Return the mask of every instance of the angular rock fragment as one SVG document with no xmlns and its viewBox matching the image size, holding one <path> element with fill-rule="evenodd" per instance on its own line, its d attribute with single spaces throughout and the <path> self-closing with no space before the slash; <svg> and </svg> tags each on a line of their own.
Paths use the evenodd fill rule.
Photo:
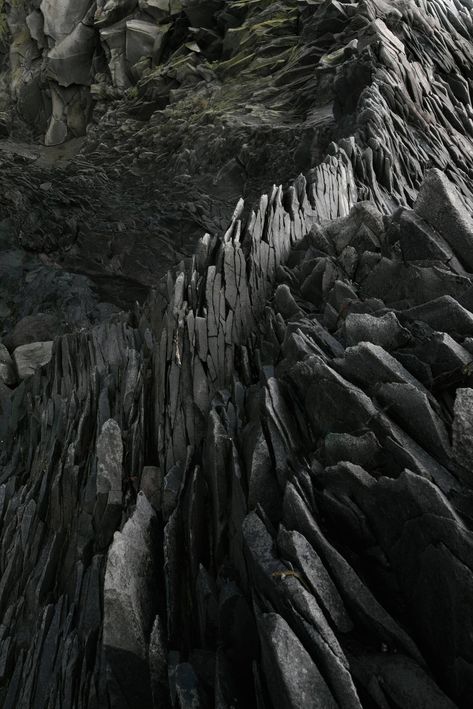
<svg viewBox="0 0 473 709">
<path fill-rule="evenodd" d="M 9 386 L 14 385 L 17 379 L 13 361 L 5 345 L 0 342 L 0 380 L 5 384 Z"/>
<path fill-rule="evenodd" d="M 281 702 L 284 706 L 294 708 L 302 706 L 313 709 L 320 708 L 334 709 L 338 706 L 316 665 L 283 618 L 276 614 L 267 614 L 262 616 L 259 622 L 260 633 L 262 644 L 262 660 L 265 674 L 268 679 L 268 687 L 274 706 Z"/>
<path fill-rule="evenodd" d="M 36 342 L 34 343 L 22 345 L 16 348 L 13 353 L 13 359 L 20 379 L 24 379 L 34 374 L 37 369 L 47 364 L 51 359 L 52 354 L 53 342 Z"/>
<path fill-rule="evenodd" d="M 325 448 L 325 455 L 329 464 L 333 464 L 342 461 L 348 461 L 368 469 L 377 465 L 382 449 L 380 444 L 374 433 L 370 431 L 358 436 L 354 436 L 347 433 L 330 433 L 324 438 Z"/>
<path fill-rule="evenodd" d="M 413 320 L 418 320 L 426 323 L 433 328 L 440 331 L 444 330 L 449 333 L 457 333 L 464 336 L 468 336 L 472 334 L 473 330 L 473 314 L 461 306 L 455 299 L 450 296 L 442 296 L 440 298 L 407 310 L 403 313 L 403 317 Z"/>
<path fill-rule="evenodd" d="M 473 389 L 467 388 L 459 388 L 456 393 L 454 409 L 454 418 L 452 426 L 452 439 L 453 455 L 456 461 L 462 465 L 468 470 L 471 470 L 473 465 L 473 406 Z"/>
<path fill-rule="evenodd" d="M 394 349 L 406 343 L 409 336 L 407 332 L 399 323 L 394 313 L 390 312 L 380 317 L 375 317 L 368 314 L 358 314 L 350 313 L 345 320 L 344 327 L 347 344 L 349 346 L 355 345 L 361 342 L 371 342 L 372 344 L 380 346 L 387 350 Z"/>
<path fill-rule="evenodd" d="M 107 663 L 112 680 L 119 687 L 124 701 L 129 703 L 138 702 L 144 707 L 152 707 L 151 698 L 148 661 L 148 641 L 154 616 L 153 580 L 152 555 L 154 512 L 143 494 L 139 492 L 135 512 L 126 523 L 121 532 L 116 532 L 108 554 L 104 585 L 104 610 L 103 643 Z"/>
<path fill-rule="evenodd" d="M 473 221 L 455 188 L 442 172 L 436 168 L 427 172 L 416 202 L 415 211 L 440 233 L 442 237 L 446 240 L 467 270 L 473 271 Z"/>
<path fill-rule="evenodd" d="M 434 228 L 429 225 L 428 221 L 421 219 L 414 211 L 406 210 L 402 213 L 400 224 L 400 244 L 404 258 L 408 261 L 439 261 L 447 265 L 458 273 L 464 274 L 465 270 L 459 262 L 447 240 L 440 235 Z"/>
</svg>

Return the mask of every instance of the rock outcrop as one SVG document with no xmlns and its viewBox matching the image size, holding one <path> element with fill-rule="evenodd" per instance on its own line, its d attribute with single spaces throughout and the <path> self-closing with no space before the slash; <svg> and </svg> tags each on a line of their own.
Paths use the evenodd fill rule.
<svg viewBox="0 0 473 709">
<path fill-rule="evenodd" d="M 0 292 L 0 704 L 2 708 L 200 707 L 469 708 L 473 683 L 472 536 L 473 275 L 471 50 L 473 6 L 467 0 L 324 2 L 121 1 L 27 2 L 5 7 L 12 41 L 4 75 L 10 80 L 10 111 L 39 110 L 37 128 L 55 143 L 88 131 L 79 153 L 48 164 L 50 153 L 7 143 L 1 159 Z M 270 179 L 284 184 L 259 196 Z"/>
</svg>

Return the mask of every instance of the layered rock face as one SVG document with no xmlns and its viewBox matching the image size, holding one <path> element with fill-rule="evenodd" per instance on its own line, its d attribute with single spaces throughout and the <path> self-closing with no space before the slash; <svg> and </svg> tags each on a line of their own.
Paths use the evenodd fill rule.
<svg viewBox="0 0 473 709">
<path fill-rule="evenodd" d="M 110 2 L 95 4 L 45 1 L 5 6 L 13 39 L 5 76 L 14 77 L 15 46 L 23 63 L 16 87 L 35 86 L 49 143 L 88 131 L 78 155 L 51 165 L 45 152 L 4 145 L 0 226 L 2 337 L 0 352 L 0 706 L 6 708 L 255 707 L 373 708 L 470 707 L 473 678 L 472 611 L 473 275 L 471 50 L 473 7 L 467 0 L 324 2 Z M 271 180 L 285 184 L 258 196 Z M 8 106 L 20 112 L 19 93 Z"/>
<path fill-rule="evenodd" d="M 101 0 L 97 3 L 90 0 L 43 0 L 39 2 L 28 0 L 6 1 L 2 5 L 2 28 L 4 45 L 9 45 L 9 58 L 4 71 L 4 79 L 10 100 L 5 96 L 7 107 L 13 110 L 14 116 L 6 116 L 5 129 L 16 116 L 37 135 L 44 135 L 45 145 L 57 145 L 72 137 L 83 135 L 91 116 L 92 108 L 93 85 L 107 74 L 107 90 L 111 97 L 120 97 L 152 63 L 159 61 L 163 45 L 176 17 L 182 14 L 184 3 L 152 0 Z"/>
</svg>

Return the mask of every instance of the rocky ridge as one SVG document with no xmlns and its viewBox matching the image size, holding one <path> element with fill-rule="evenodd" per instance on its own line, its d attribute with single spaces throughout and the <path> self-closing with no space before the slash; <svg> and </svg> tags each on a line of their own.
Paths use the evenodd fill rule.
<svg viewBox="0 0 473 709">
<path fill-rule="evenodd" d="M 362 198 L 372 200 L 387 214 L 398 205 L 412 206 L 425 171 L 433 166 L 445 172 L 469 205 L 472 149 L 470 87 L 471 75 L 471 9 L 468 2 L 389 3 L 367 0 L 358 3 L 310 2 L 268 3 L 269 2 L 187 3 L 180 13 L 173 4 L 166 53 L 143 62 L 143 72 L 131 75 L 132 87 L 121 96 L 104 89 L 113 85 L 110 72 L 103 75 L 103 92 L 92 90 L 96 83 L 79 88 L 96 96 L 83 139 L 69 159 L 50 164 L 51 147 L 45 155 L 3 153 L 1 212 L 10 218 L 1 241 L 9 255 L 9 270 L 17 268 L 16 282 L 30 278 L 30 270 L 43 274 L 36 281 L 35 304 L 0 292 L 8 330 L 25 315 L 54 311 L 61 332 L 95 323 L 112 307 L 130 307 L 130 295 L 142 302 L 147 292 L 177 259 L 190 255 L 202 231 L 223 232 L 241 195 L 252 206 L 272 181 L 287 187 L 301 171 L 311 183 L 313 170 L 323 160 L 332 141 L 340 145 L 349 157 Z M 63 278 L 80 295 L 75 313 L 62 316 L 66 303 L 55 309 L 50 287 L 59 303 L 63 300 Z M 126 20 L 117 19 L 122 33 L 140 10 L 118 3 Z M 14 117 L 13 124 L 20 137 L 18 109 L 11 90 L 6 99 Z M 21 76 L 30 81 L 39 72 L 28 66 Z M 13 265 L 12 246 L 22 248 Z M 25 24 L 18 21 L 18 32 L 25 34 Z M 13 74 L 6 63 L 5 82 Z M 42 283 L 55 283 L 42 292 Z"/>
<path fill-rule="evenodd" d="M 307 174 L 263 197 L 253 213 L 240 201 L 227 229 L 219 231 L 235 187 L 220 199 L 208 177 L 226 153 L 212 150 L 216 127 L 196 141 L 191 117 L 178 127 L 178 155 L 189 157 L 189 199 L 203 210 L 187 223 L 189 242 L 199 224 L 210 226 L 192 257 L 186 258 L 129 314 L 98 312 L 93 329 L 89 321 L 54 339 L 51 362 L 13 389 L 8 381 L 0 386 L 1 605 L 0 704 L 6 707 L 256 706 L 261 707 L 467 707 L 471 693 L 471 522 L 472 280 L 473 229 L 469 183 L 469 3 L 304 3 L 296 35 L 311 49 L 292 77 L 320 71 L 309 102 L 323 96 L 323 74 L 329 94 L 328 133 L 286 128 L 294 143 L 285 146 L 295 162 L 269 156 L 262 169 L 277 161 L 282 179 L 297 165 Z M 106 159 L 122 106 L 89 132 L 103 135 L 103 145 L 85 142 L 82 156 L 68 165 L 62 193 L 51 191 L 58 204 L 44 217 L 44 199 L 34 202 L 42 230 L 62 213 L 88 212 L 68 197 L 81 183 L 94 211 L 101 198 L 92 185 L 102 180 L 106 192 L 118 167 Z M 183 179 L 180 165 L 161 166 L 149 139 L 166 140 L 165 121 L 172 121 L 172 103 L 142 124 L 126 124 L 120 149 L 129 156 L 136 147 L 135 182 L 145 184 L 153 170 L 168 176 L 177 204 Z M 64 278 L 68 263 L 81 272 L 77 259 L 91 258 L 93 234 L 57 229 L 57 242 L 35 250 L 28 241 L 37 230 L 23 229 L 29 255 Z M 32 164 L 19 195 L 29 204 L 35 195 L 27 181 L 43 179 Z M 307 148 L 323 133 L 328 157 L 322 162 Z M 5 340 L 17 362 L 21 327 Z M 246 22 L 268 9 L 264 3 L 248 3 Z M 247 180 L 249 198 L 260 185 L 256 167 Z M 8 349 L 1 350 L 1 373 L 13 371 Z M 111 258 L 102 258 L 100 276 L 116 274 Z M 276 85 L 267 87 L 266 99 L 286 95 Z M 6 214 L 22 220 L 19 200 Z M 196 167 L 207 140 L 209 162 Z M 96 160 L 103 163 L 103 177 L 92 176 Z M 12 174 L 20 174 L 18 157 L 10 157 Z M 138 92 L 144 90 L 150 75 L 138 79 Z M 216 185 L 229 185 L 225 169 Z M 299 94 L 309 96 L 309 78 Z M 281 76 L 292 67 L 282 59 Z"/>
</svg>

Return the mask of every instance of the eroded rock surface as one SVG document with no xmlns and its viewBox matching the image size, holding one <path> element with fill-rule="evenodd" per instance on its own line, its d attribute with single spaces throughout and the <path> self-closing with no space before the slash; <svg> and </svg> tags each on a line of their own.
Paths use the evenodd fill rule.
<svg viewBox="0 0 473 709">
<path fill-rule="evenodd" d="M 2 130 L 14 124 L 13 137 L 33 133 L 50 144 L 87 134 L 70 148 L 36 148 L 6 140 L 1 147 L 0 206 L 0 707 L 13 708 L 245 707 L 469 708 L 473 683 L 472 546 L 473 239 L 471 173 L 473 111 L 471 101 L 473 9 L 468 1 L 252 2 L 125 0 L 25 3 L 4 5 L 8 23 L 1 76 Z"/>
</svg>

